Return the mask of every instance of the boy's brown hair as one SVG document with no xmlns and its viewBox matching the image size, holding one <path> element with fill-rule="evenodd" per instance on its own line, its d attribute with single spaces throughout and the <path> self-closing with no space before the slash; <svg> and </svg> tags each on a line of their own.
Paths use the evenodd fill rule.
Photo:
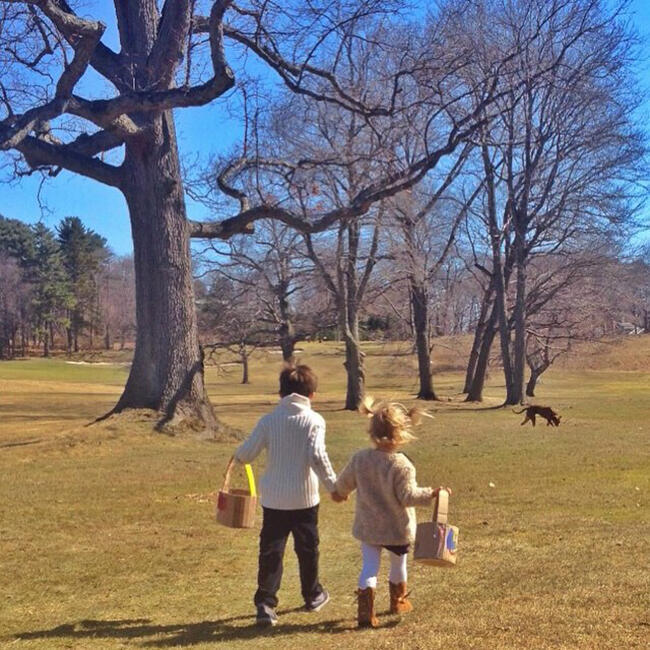
<svg viewBox="0 0 650 650">
<path fill-rule="evenodd" d="M 317 377 L 313 370 L 307 365 L 287 365 L 282 370 L 279 377 L 280 388 L 279 392 L 281 397 L 296 393 L 306 397 L 313 395 L 316 391 L 318 383 Z"/>
</svg>

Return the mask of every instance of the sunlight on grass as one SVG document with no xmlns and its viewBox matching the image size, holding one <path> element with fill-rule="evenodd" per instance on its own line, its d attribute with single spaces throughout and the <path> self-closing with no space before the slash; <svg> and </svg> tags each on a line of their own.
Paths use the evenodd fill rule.
<svg viewBox="0 0 650 650">
<path fill-rule="evenodd" d="M 452 485 L 451 521 L 460 528 L 459 567 L 446 571 L 409 563 L 415 611 L 403 620 L 384 614 L 388 604 L 385 566 L 378 591 L 381 630 L 356 631 L 354 591 L 359 564 L 357 544 L 350 534 L 354 499 L 339 506 L 324 498 L 321 510 L 322 580 L 332 594 L 332 603 L 315 615 L 301 612 L 297 566 L 291 550 L 287 552 L 279 612 L 280 625 L 264 633 L 252 626 L 252 600 L 256 577 L 257 531 L 224 529 L 213 522 L 213 498 L 234 445 L 152 433 L 152 416 L 136 412 L 89 427 L 83 426 L 115 404 L 127 371 L 123 366 L 87 366 L 40 360 L 0 363 L 0 537 L 1 571 L 0 646 L 33 648 L 207 647 L 242 648 L 586 648 L 645 648 L 650 634 L 648 567 L 650 529 L 648 501 L 650 486 L 650 373 L 568 365 L 544 375 L 537 402 L 550 404 L 563 415 L 561 428 L 520 426 L 522 417 L 506 409 L 482 410 L 502 397 L 499 369 L 492 371 L 484 405 L 463 405 L 460 394 L 467 341 L 447 341 L 435 351 L 442 373 L 436 375 L 436 388 L 446 400 L 429 404 L 434 419 L 426 421 L 408 452 L 418 469 L 419 483 Z M 327 443 L 334 466 L 340 468 L 353 451 L 366 444 L 364 419 L 342 410 L 344 373 L 338 344 L 306 345 L 301 358 L 314 366 L 322 380 L 315 405 L 328 421 Z M 250 385 L 240 385 L 237 366 L 227 374 L 208 369 L 209 391 L 222 421 L 246 431 L 277 401 L 278 356 L 260 352 L 253 362 Z M 369 393 L 409 401 L 415 391 L 415 362 L 405 344 L 367 345 Z M 650 339 L 644 337 L 621 347 L 624 358 L 650 358 Z M 421 508 L 421 520 L 431 515 Z"/>
</svg>

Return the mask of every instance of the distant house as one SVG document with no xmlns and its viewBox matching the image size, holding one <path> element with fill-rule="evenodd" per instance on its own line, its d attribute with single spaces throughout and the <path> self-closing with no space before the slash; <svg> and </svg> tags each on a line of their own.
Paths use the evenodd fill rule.
<svg viewBox="0 0 650 650">
<path fill-rule="evenodd" d="M 618 332 L 629 335 L 639 335 L 645 333 L 646 330 L 642 327 L 633 323 L 627 322 L 616 322 L 615 325 Z"/>
</svg>

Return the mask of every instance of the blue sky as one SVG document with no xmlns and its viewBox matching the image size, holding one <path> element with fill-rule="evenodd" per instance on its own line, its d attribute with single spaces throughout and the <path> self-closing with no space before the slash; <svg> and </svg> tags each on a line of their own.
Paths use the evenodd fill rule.
<svg viewBox="0 0 650 650">
<path fill-rule="evenodd" d="M 79 216 L 85 224 L 106 238 L 111 248 L 118 254 L 126 254 L 132 251 L 129 220 L 126 205 L 120 192 L 83 177 L 63 171 L 55 178 L 41 185 L 40 176 L 27 177 L 3 186 L 0 195 L 0 215 L 33 223 L 41 219 L 51 228 L 63 218 L 70 215 Z M 176 122 L 181 156 L 192 156 L 197 154 L 205 159 L 211 154 L 227 149 L 239 137 L 239 128 L 236 122 L 228 118 L 223 111 L 223 101 L 216 100 L 211 106 L 176 111 Z M 650 138 L 650 0 L 632 0 L 631 9 L 633 22 L 639 32 L 646 40 L 644 51 L 646 58 L 639 66 L 639 76 L 643 87 L 648 95 L 643 116 Z M 102 9 L 92 14 L 103 20 L 108 27 L 104 41 L 116 48 L 114 20 L 109 8 L 112 3 L 97 3 Z M 188 199 L 187 206 L 188 216 L 193 219 L 202 219 L 211 216 L 204 207 Z"/>
</svg>

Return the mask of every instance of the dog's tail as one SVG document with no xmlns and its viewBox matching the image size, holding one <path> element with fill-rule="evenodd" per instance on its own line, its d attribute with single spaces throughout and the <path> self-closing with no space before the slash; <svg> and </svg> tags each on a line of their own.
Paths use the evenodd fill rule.
<svg viewBox="0 0 650 650">
<path fill-rule="evenodd" d="M 512 409 L 512 412 L 516 414 L 520 414 L 524 412 L 529 408 L 527 407 L 526 407 L 519 411 L 514 411 L 516 410 Z"/>
</svg>

